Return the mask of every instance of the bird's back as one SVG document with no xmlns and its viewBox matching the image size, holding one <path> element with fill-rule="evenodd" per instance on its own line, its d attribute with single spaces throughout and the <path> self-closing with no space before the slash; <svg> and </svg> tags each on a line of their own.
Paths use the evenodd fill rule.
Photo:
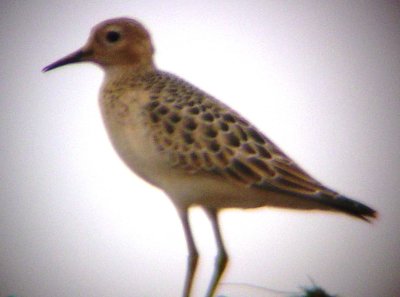
<svg viewBox="0 0 400 297">
<path fill-rule="evenodd" d="M 141 75 L 132 75 L 105 85 L 103 92 L 108 112 L 114 113 L 119 122 L 125 117 L 125 122 L 116 124 L 124 144 L 116 144 L 117 151 L 124 150 L 122 157 L 131 168 L 147 180 L 148 175 L 154 179 L 149 181 L 165 190 L 171 198 L 186 204 L 198 204 L 216 208 L 235 207 L 256 207 L 265 205 L 290 208 L 339 210 L 363 218 L 374 214 L 372 209 L 346 198 L 327 188 L 310 176 L 248 121 L 229 107 L 190 84 L 171 74 L 159 71 L 152 71 Z M 116 96 L 114 89 L 131 91 Z M 127 134 L 131 134 L 132 143 L 126 144 Z M 119 133 L 114 131 L 109 134 L 113 137 Z M 141 172 L 145 168 L 155 172 Z M 132 157 L 136 160 L 126 160 Z"/>
</svg>

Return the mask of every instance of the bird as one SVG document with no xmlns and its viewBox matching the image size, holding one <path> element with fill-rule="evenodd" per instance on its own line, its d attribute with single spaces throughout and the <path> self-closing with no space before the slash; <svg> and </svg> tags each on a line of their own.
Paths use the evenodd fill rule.
<svg viewBox="0 0 400 297">
<path fill-rule="evenodd" d="M 190 83 L 175 75 L 157 68 L 154 61 L 154 48 L 149 31 L 137 20 L 126 17 L 107 19 L 93 27 L 88 40 L 83 47 L 45 67 L 42 71 L 46 72 L 65 65 L 81 62 L 91 62 L 99 66 L 105 73 L 99 99 L 100 110 L 109 137 L 118 155 L 131 170 L 147 182 L 163 190 L 170 199 L 180 218 L 188 249 L 187 266 L 182 293 L 182 297 L 190 297 L 199 257 L 189 221 L 189 209 L 193 206 L 199 206 L 204 210 L 210 220 L 217 246 L 217 254 L 213 271 L 206 293 L 207 297 L 214 296 L 229 259 L 222 236 L 218 219 L 221 210 L 229 208 L 244 209 L 266 207 L 309 211 L 314 210 L 343 213 L 368 222 L 377 217 L 377 210 L 340 194 L 322 184 L 307 173 L 249 121 L 227 105 Z"/>
</svg>

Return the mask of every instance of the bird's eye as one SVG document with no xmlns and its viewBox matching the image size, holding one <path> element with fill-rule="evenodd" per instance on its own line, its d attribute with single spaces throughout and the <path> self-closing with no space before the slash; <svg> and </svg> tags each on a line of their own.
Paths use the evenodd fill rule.
<svg viewBox="0 0 400 297">
<path fill-rule="evenodd" d="M 111 43 L 115 43 L 116 42 L 121 38 L 121 34 L 118 32 L 114 31 L 110 31 L 108 32 L 107 32 L 106 36 L 106 40 Z"/>
</svg>

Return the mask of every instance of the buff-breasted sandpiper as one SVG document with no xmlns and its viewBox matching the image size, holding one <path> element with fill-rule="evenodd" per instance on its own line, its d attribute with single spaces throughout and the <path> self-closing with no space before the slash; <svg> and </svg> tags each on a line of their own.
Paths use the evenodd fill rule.
<svg viewBox="0 0 400 297">
<path fill-rule="evenodd" d="M 206 296 L 212 297 L 228 261 L 218 222 L 218 212 L 224 208 L 254 208 L 264 206 L 306 210 L 320 210 L 341 212 L 367 221 L 376 216 L 376 210 L 343 196 L 321 184 L 305 172 L 255 127 L 235 111 L 196 87 L 172 74 L 158 70 L 153 61 L 153 47 L 149 33 L 139 22 L 128 18 L 119 18 L 105 21 L 95 26 L 86 45 L 77 51 L 51 64 L 42 70 L 47 71 L 67 64 L 86 61 L 96 63 L 106 72 L 100 96 L 101 111 L 110 138 L 118 154 L 131 170 L 148 182 L 162 189 L 169 197 L 175 206 L 181 219 L 189 250 L 188 264 L 183 293 L 183 297 L 189 297 L 198 260 L 198 254 L 193 238 L 188 218 L 188 209 L 194 205 L 201 206 L 210 218 L 218 247 L 215 269 Z"/>
</svg>

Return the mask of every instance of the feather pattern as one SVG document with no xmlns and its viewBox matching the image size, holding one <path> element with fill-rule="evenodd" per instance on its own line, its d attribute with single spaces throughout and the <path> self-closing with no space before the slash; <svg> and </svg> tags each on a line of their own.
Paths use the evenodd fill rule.
<svg viewBox="0 0 400 297">
<path fill-rule="evenodd" d="M 271 188 L 295 194 L 314 195 L 322 193 L 336 197 L 336 192 L 327 189 L 306 173 L 255 127 L 237 113 L 214 98 L 174 76 L 163 73 L 163 75 L 147 78 L 152 84 L 156 83 L 160 87 L 152 88 L 149 102 L 146 109 L 154 139 L 161 153 L 165 154 L 172 166 L 186 170 L 188 174 L 194 174 L 211 173 L 220 175 L 245 187 Z"/>
<path fill-rule="evenodd" d="M 236 112 L 221 102 L 188 83 L 171 74 L 163 72 L 152 72 L 141 77 L 139 84 L 149 93 L 150 101 L 144 106 L 143 115 L 145 124 L 160 154 L 164 157 L 171 167 L 183 171 L 189 175 L 216 175 L 245 188 L 253 188 L 268 192 L 278 192 L 310 200 L 368 221 L 368 217 L 374 217 L 377 212 L 363 204 L 343 196 L 321 184 L 302 169 L 254 126 Z"/>
</svg>

